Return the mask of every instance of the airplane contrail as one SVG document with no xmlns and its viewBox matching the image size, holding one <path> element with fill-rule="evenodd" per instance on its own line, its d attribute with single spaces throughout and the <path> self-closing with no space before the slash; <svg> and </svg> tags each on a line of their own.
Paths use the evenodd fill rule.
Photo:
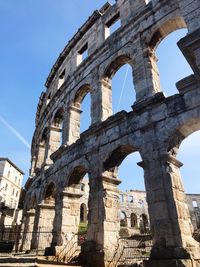
<svg viewBox="0 0 200 267">
<path fill-rule="evenodd" d="M 31 147 L 30 145 L 24 137 L 13 127 L 1 116 L 0 117 L 0 121 L 14 134 L 29 150 Z"/>
</svg>

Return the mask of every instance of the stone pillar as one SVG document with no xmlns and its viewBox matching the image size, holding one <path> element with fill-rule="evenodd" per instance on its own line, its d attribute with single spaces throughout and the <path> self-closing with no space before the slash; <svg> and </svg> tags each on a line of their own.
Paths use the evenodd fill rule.
<svg viewBox="0 0 200 267">
<path fill-rule="evenodd" d="M 62 245 L 65 245 L 75 234 L 76 236 L 78 232 L 78 228 L 80 221 L 80 199 L 82 195 L 77 189 L 76 193 L 75 191 L 68 188 L 67 190 L 63 191 L 62 210 L 61 208 L 60 219 L 60 231 L 62 238 Z"/>
<path fill-rule="evenodd" d="M 61 195 L 56 203 L 55 215 L 53 233 L 52 247 L 54 250 L 53 254 L 58 255 L 66 261 L 77 255 L 78 237 L 78 230 L 80 219 L 80 199 L 82 195 L 78 189 L 67 188 Z"/>
<path fill-rule="evenodd" d="M 61 145 L 61 135 L 62 129 L 59 128 L 54 126 L 51 126 L 49 129 L 48 141 L 47 142 L 48 146 L 46 148 L 46 154 L 45 158 L 46 158 L 45 162 L 47 165 L 52 164 L 52 160 L 50 158 L 51 154 L 55 152 Z"/>
<path fill-rule="evenodd" d="M 141 41 L 142 43 L 143 41 L 142 40 L 138 40 L 137 47 L 134 51 L 134 58 L 133 67 L 134 71 L 133 76 L 136 93 L 136 101 L 141 101 L 146 99 L 150 97 L 159 92 L 160 92 L 160 83 L 159 74 L 157 66 L 157 59 L 155 55 L 155 52 L 149 48 L 145 47 L 142 47 Z"/>
<path fill-rule="evenodd" d="M 36 160 L 36 156 L 32 156 L 31 164 L 30 175 L 30 176 L 34 176 L 35 174 Z"/>
<path fill-rule="evenodd" d="M 88 223 L 87 240 L 82 247 L 81 258 L 86 261 L 89 266 L 93 266 L 98 267 L 106 266 L 113 258 L 115 252 L 118 245 L 119 238 L 120 222 L 120 214 L 119 191 L 117 185 L 121 182 L 117 179 L 112 177 L 112 175 L 105 175 L 98 177 L 92 177 L 90 180 L 90 192 L 88 206 L 89 210 L 88 219 Z"/>
<path fill-rule="evenodd" d="M 16 244 L 16 250 L 23 251 L 29 251 L 31 248 L 31 242 L 33 231 L 34 225 L 35 213 L 35 209 L 29 209 L 25 214 L 22 225 L 21 229 L 21 233 L 19 242 L 20 243 Z"/>
<path fill-rule="evenodd" d="M 149 211 L 152 237 L 153 237 L 153 247 L 151 252 L 150 261 L 146 263 L 146 266 L 156 266 L 160 267 L 171 266 L 194 266 L 189 264 L 194 260 L 200 259 L 199 243 L 196 242 L 192 237 L 192 227 L 190 219 L 189 211 L 187 206 L 179 169 L 182 164 L 176 159 L 168 154 L 156 156 L 156 152 L 151 154 L 152 158 L 146 159 L 141 165 L 144 169 L 146 190 L 147 192 L 147 199 Z M 147 155 L 150 155 L 149 150 Z M 171 265 L 166 265 L 170 262 Z"/>
<path fill-rule="evenodd" d="M 51 247 L 52 240 L 53 234 L 52 235 L 53 226 L 53 222 L 55 214 L 55 206 L 54 204 L 50 204 L 40 203 L 37 208 L 36 213 L 34 224 L 34 231 L 32 236 L 31 249 L 37 249 L 39 253 L 43 253 L 44 252 L 46 248 Z"/>
<path fill-rule="evenodd" d="M 105 120 L 113 114 L 112 109 L 112 94 L 111 79 L 107 78 L 108 79 L 101 79 L 103 80 L 99 81 L 98 87 L 99 85 L 99 102 L 100 106 L 99 117 L 99 121 L 103 121 Z"/>
<path fill-rule="evenodd" d="M 81 111 L 79 107 L 75 106 L 70 106 L 68 110 L 67 119 L 65 119 L 63 127 L 65 128 L 65 133 L 64 144 L 69 145 L 70 145 L 76 141 L 76 140 L 80 138 L 80 115 L 82 111 Z"/>
<path fill-rule="evenodd" d="M 45 155 L 46 147 L 46 143 L 45 145 L 43 144 L 39 144 L 38 149 L 38 153 L 36 165 L 36 168 L 41 168 L 45 161 Z"/>
</svg>

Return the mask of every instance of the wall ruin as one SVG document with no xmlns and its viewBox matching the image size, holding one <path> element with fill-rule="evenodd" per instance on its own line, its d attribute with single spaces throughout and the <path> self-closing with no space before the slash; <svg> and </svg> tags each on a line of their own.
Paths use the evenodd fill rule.
<svg viewBox="0 0 200 267">
<path fill-rule="evenodd" d="M 117 0 L 113 6 L 107 3 L 100 10 L 95 11 L 64 48 L 52 69 L 46 81 L 47 90 L 41 94 L 36 115 L 36 127 L 32 143 L 32 163 L 30 177 L 26 185 L 26 197 L 23 223 L 24 227 L 28 225 L 29 229 L 37 231 L 38 227 L 47 227 L 58 235 L 53 236 L 49 246 L 64 246 L 63 233 L 70 235 L 77 231 L 79 220 L 78 203 L 81 196 L 80 184 L 83 177 L 88 173 L 90 184 L 88 228 L 85 256 L 91 266 L 108 266 L 118 243 L 119 223 L 118 225 L 119 195 L 117 169 L 125 157 L 131 153 L 138 151 L 142 159 L 138 166 L 143 167 L 153 243 L 150 259 L 146 264 L 147 267 L 156 266 L 200 266 L 199 244 L 192 237 L 192 229 L 189 213 L 184 196 L 184 191 L 179 170 L 182 165 L 176 158 L 181 142 L 191 134 L 200 129 L 200 26 L 199 22 L 200 12 L 200 0 L 133 0 Z M 161 91 L 155 53 L 157 45 L 170 33 L 181 28 L 188 28 L 188 34 L 177 43 L 195 74 L 176 82 L 179 93 L 167 98 Z M 112 91 L 111 80 L 118 69 L 125 64 L 129 64 L 133 71 L 133 77 L 136 99 L 129 113 L 123 111 L 113 115 L 111 99 Z M 91 97 L 91 127 L 80 135 L 80 125 L 81 103 L 88 93 Z M 109 36 L 109 27 L 119 18 L 122 26 Z M 30 247 L 34 249 L 36 241 L 33 237 Z M 86 52 L 88 57 L 82 58 Z M 51 223 L 46 223 L 51 217 Z M 28 221 L 33 222 L 29 226 Z"/>
</svg>

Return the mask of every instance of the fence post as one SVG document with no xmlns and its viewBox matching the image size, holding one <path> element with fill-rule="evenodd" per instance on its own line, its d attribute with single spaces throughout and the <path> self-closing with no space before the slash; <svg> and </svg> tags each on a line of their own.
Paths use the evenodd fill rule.
<svg viewBox="0 0 200 267">
<path fill-rule="evenodd" d="M 36 256 L 38 256 L 39 247 L 40 235 L 40 226 L 37 234 L 37 245 Z"/>
</svg>

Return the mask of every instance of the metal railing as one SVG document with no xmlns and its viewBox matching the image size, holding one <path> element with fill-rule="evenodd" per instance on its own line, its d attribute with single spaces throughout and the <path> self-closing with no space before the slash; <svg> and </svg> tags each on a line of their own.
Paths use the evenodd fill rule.
<svg viewBox="0 0 200 267">
<path fill-rule="evenodd" d="M 20 227 L 18 226 L 7 226 L 9 225 L 4 226 L 0 225 L 0 255 L 7 254 L 24 254 L 43 255 L 45 252 L 46 248 L 50 247 L 52 241 L 53 235 L 57 234 L 56 233 L 47 231 L 21 231 Z"/>
<path fill-rule="evenodd" d="M 71 238 L 70 239 L 66 241 L 66 243 L 61 249 L 55 256 L 53 260 L 59 262 L 70 262 L 77 257 L 80 251 L 80 236 L 77 234 L 73 234 Z"/>
<path fill-rule="evenodd" d="M 120 238 L 114 254 L 109 264 L 109 267 L 116 267 L 119 265 L 126 264 L 124 265 L 129 265 L 140 262 L 144 260 L 148 260 L 149 258 L 152 247 L 152 239 L 150 235 L 138 235 L 130 238 Z"/>
</svg>

